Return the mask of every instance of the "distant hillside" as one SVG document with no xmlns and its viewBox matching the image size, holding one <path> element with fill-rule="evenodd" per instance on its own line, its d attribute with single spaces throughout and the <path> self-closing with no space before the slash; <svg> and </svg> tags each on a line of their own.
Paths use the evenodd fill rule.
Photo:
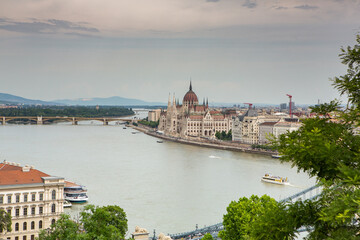
<svg viewBox="0 0 360 240">
<path fill-rule="evenodd" d="M 45 101 L 28 99 L 13 95 L 4 93 L 0 93 L 0 104 L 16 104 L 35 105 L 57 105 L 57 103 L 53 102 L 49 102 Z"/>
<path fill-rule="evenodd" d="M 158 102 L 147 102 L 142 100 L 136 99 L 132 99 L 115 96 L 114 97 L 104 98 L 82 98 L 70 100 L 68 99 L 56 100 L 53 102 L 63 103 L 61 104 L 70 105 L 91 106 L 99 105 L 106 106 L 151 106 L 166 105 L 166 104 Z"/>
</svg>

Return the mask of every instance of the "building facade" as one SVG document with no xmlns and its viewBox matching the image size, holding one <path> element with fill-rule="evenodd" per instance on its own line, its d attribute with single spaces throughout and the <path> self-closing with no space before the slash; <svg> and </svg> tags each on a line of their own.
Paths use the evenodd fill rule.
<svg viewBox="0 0 360 240">
<path fill-rule="evenodd" d="M 49 228 L 60 216 L 63 212 L 63 204 L 64 200 L 63 193 L 65 183 L 64 178 L 51 176 L 38 170 L 31 166 L 20 166 L 20 164 L 12 163 L 5 161 L 0 164 L 0 209 L 4 210 L 10 214 L 12 218 L 12 232 L 0 232 L 0 239 L 13 240 L 32 240 L 38 237 L 40 230 Z"/>
<path fill-rule="evenodd" d="M 160 118 L 161 109 L 154 109 L 156 110 L 152 110 L 148 112 L 148 121 L 152 121 L 155 122 L 159 120 Z"/>
<path fill-rule="evenodd" d="M 257 110 L 250 107 L 245 114 L 233 118 L 232 127 L 232 140 L 236 142 L 244 143 L 249 144 L 258 144 L 260 136 L 260 130 L 259 125 L 265 122 L 276 122 L 280 121 L 283 117 L 274 115 L 259 115 Z"/>
<path fill-rule="evenodd" d="M 189 91 L 185 94 L 181 106 L 178 101 L 176 101 L 174 95 L 171 103 L 170 94 L 169 97 L 167 111 L 161 112 L 158 130 L 162 131 L 166 134 L 171 136 L 184 138 L 191 137 L 197 137 L 214 138 L 216 132 L 228 131 L 231 130 L 232 124 L 232 113 L 225 113 L 209 109 L 208 102 L 204 98 L 203 104 L 199 104 L 198 97 L 192 89 L 192 84 L 190 83 Z"/>
</svg>

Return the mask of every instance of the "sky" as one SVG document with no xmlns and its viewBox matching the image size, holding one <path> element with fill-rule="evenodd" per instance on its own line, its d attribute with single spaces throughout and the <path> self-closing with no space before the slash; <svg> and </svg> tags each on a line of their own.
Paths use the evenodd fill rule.
<svg viewBox="0 0 360 240">
<path fill-rule="evenodd" d="M 49 100 L 118 96 L 156 102 L 167 102 L 169 92 L 181 100 L 188 89 L 190 80 L 199 99 L 208 98 L 209 102 L 240 103 L 267 103 L 276 104 L 289 101 L 285 94 L 292 94 L 294 103 L 313 104 L 319 101 L 326 102 L 339 97 L 338 92 L 332 88 L 330 78 L 346 73 L 346 66 L 342 65 L 338 56 L 341 47 L 355 44 L 355 37 L 360 31 L 360 0 L 161 0 L 0 0 L 0 92 L 12 94 L 32 99 Z"/>
</svg>

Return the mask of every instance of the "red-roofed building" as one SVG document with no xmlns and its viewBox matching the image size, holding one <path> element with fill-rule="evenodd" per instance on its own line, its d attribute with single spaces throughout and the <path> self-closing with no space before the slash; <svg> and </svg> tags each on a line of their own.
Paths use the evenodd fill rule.
<svg viewBox="0 0 360 240">
<path fill-rule="evenodd" d="M 0 239 L 13 240 L 31 240 L 38 236 L 39 230 L 49 228 L 51 224 L 55 222 L 63 212 L 64 192 L 64 178 L 51 176 L 36 169 L 32 166 L 20 166 L 20 164 L 12 163 L 5 161 L 0 164 L 0 209 L 4 210 L 10 214 L 12 218 L 12 232 L 0 232 Z"/>
</svg>

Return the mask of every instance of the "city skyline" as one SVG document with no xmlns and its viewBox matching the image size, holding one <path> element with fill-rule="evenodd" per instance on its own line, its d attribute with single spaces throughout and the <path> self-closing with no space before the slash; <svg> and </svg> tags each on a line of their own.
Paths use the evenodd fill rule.
<svg viewBox="0 0 360 240">
<path fill-rule="evenodd" d="M 48 101 L 65 98 L 69 99 L 118 96 L 154 102 L 166 102 L 169 92 L 181 97 L 186 91 L 191 78 L 194 90 L 200 98 L 208 97 L 209 101 L 229 103 L 254 102 L 274 104 L 288 102 L 286 94 L 292 94 L 295 102 L 301 104 L 314 104 L 319 100 L 326 102 L 339 97 L 328 79 L 345 73 L 346 67 L 342 65 L 338 56 L 341 47 L 354 44 L 354 35 L 360 31 L 359 20 L 360 1 L 309 1 L 303 0 L 281 1 L 190 0 L 120 1 L 99 2 L 95 1 L 34 1 L 30 0 L 12 1 L 5 0 L 0 3 L 0 54 L 1 92 L 28 98 Z"/>
</svg>

